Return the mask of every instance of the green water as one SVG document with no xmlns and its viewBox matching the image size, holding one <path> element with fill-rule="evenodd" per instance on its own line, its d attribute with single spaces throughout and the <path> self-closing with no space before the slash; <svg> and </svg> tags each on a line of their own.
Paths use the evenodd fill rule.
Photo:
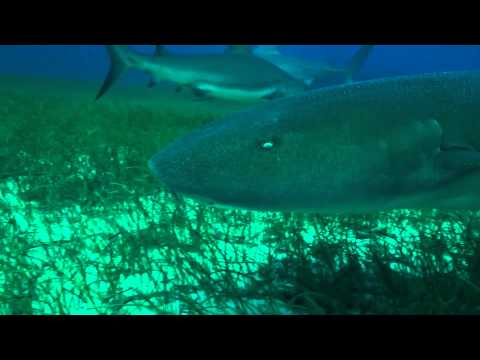
<svg viewBox="0 0 480 360">
<path fill-rule="evenodd" d="M 401 210 L 369 216 L 332 218 L 298 214 L 262 213 L 215 209 L 192 202 L 179 203 L 157 183 L 147 168 L 146 162 L 162 146 L 197 127 L 225 114 L 239 110 L 247 105 L 217 101 L 193 101 L 188 93 L 176 93 L 173 89 L 119 88 L 97 103 L 93 101 L 98 84 L 4 77 L 0 84 L 0 314 L 473 314 L 480 313 L 480 218 L 472 212 L 441 213 Z"/>
</svg>

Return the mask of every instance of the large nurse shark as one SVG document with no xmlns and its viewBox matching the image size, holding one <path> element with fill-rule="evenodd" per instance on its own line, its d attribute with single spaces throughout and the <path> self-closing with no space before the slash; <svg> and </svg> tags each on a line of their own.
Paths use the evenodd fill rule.
<svg viewBox="0 0 480 360">
<path fill-rule="evenodd" d="M 151 170 L 170 191 L 211 204 L 251 210 L 315 212 L 328 215 L 343 214 L 360 214 L 400 208 L 423 209 L 480 209 L 480 72 L 455 72 L 382 79 L 332 87 L 306 92 L 299 95 L 262 104 L 226 117 L 197 130 L 177 140 L 155 155 L 149 162 Z"/>
</svg>

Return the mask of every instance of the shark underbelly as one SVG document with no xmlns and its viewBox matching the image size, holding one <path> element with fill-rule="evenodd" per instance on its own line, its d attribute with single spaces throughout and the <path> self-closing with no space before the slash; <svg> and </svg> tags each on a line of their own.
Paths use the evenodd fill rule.
<svg viewBox="0 0 480 360">
<path fill-rule="evenodd" d="M 217 74 L 206 71 L 202 71 L 189 69 L 182 69 L 172 68 L 164 66 L 153 66 L 145 70 L 151 74 L 151 75 L 155 80 L 160 81 L 164 80 L 173 82 L 179 84 L 184 85 L 188 85 L 193 84 L 197 82 L 201 79 L 210 82 L 220 82 L 225 81 L 225 77 L 221 74 Z"/>
<path fill-rule="evenodd" d="M 207 83 L 201 83 L 194 85 L 197 89 L 213 97 L 222 99 L 233 100 L 242 100 L 246 101 L 251 100 L 257 100 L 267 98 L 278 91 L 277 87 L 272 86 L 263 88 L 251 89 Z"/>
</svg>

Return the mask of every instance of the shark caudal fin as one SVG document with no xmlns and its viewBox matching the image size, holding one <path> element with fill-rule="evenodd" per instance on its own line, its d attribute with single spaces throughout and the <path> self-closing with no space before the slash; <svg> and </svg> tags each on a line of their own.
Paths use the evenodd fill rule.
<svg viewBox="0 0 480 360">
<path fill-rule="evenodd" d="M 360 72 L 371 53 L 373 49 L 374 45 L 363 45 L 354 55 L 349 62 L 345 68 L 346 82 L 348 83 L 352 83 L 356 75 Z"/>
<path fill-rule="evenodd" d="M 110 59 L 110 68 L 106 78 L 96 97 L 96 100 L 99 100 L 112 86 L 119 78 L 123 72 L 131 66 L 130 57 L 129 51 L 127 46 L 119 45 L 109 45 L 106 46 Z"/>
</svg>

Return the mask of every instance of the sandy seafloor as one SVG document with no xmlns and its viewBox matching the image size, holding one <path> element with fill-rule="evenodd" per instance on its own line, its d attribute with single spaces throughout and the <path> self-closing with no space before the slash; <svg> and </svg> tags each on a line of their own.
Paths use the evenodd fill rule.
<svg viewBox="0 0 480 360">
<path fill-rule="evenodd" d="M 403 210 L 367 216 L 327 218 L 314 215 L 267 213 L 216 209 L 192 202 L 179 203 L 157 183 L 147 167 L 147 161 L 157 150 L 176 138 L 223 115 L 242 109 L 248 105 L 214 100 L 199 101 L 187 92 L 177 94 L 171 86 L 116 88 L 99 102 L 93 101 L 99 84 L 12 77 L 1 77 L 0 86 L 0 314 L 315 314 L 480 313 L 480 224 L 478 215 L 473 212 L 418 212 Z"/>
</svg>

